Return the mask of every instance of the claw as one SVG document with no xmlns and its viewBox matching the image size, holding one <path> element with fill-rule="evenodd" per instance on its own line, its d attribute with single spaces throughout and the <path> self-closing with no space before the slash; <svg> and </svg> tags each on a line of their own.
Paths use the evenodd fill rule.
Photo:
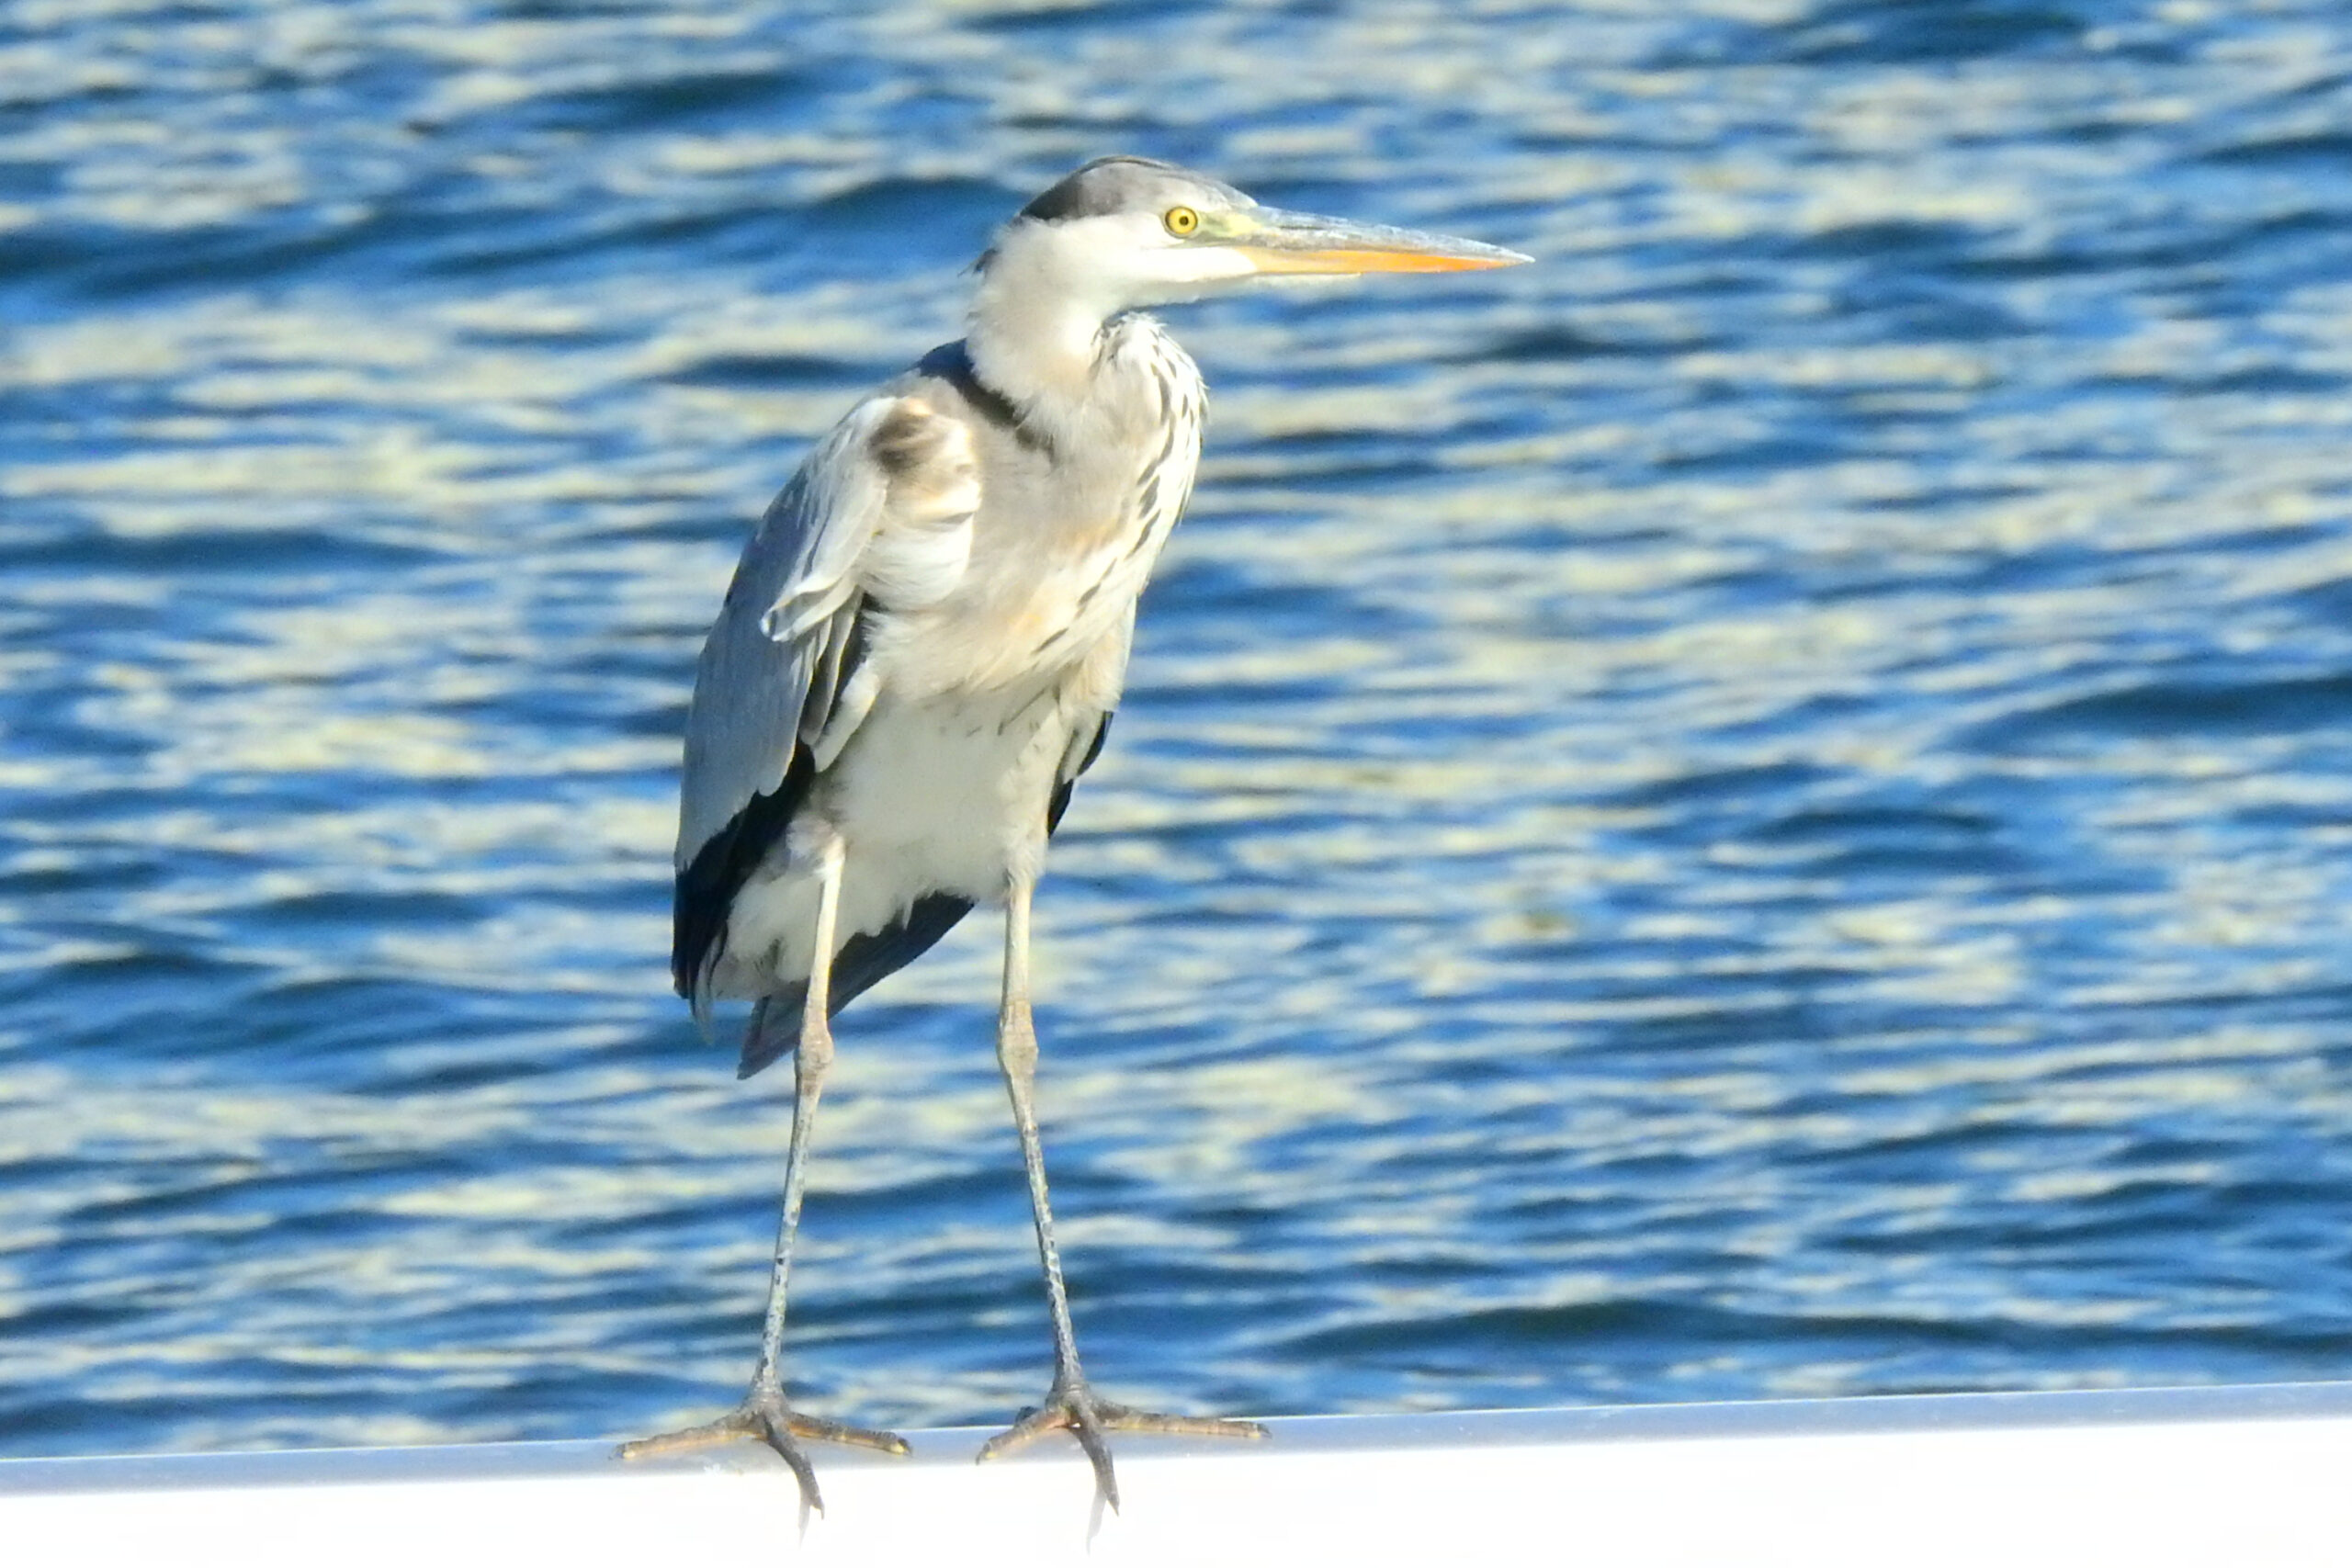
<svg viewBox="0 0 2352 1568">
<path fill-rule="evenodd" d="M 620 1459 L 633 1460 L 688 1450 L 746 1438 L 760 1440 L 778 1455 L 797 1478 L 804 1507 L 821 1515 L 824 1507 L 811 1462 L 799 1446 L 799 1440 L 825 1441 L 866 1448 L 902 1456 L 911 1451 L 902 1438 L 887 1431 L 856 1427 L 793 1412 L 779 1390 L 755 1389 L 736 1409 L 710 1422 L 623 1444 L 617 1450 Z"/>
<path fill-rule="evenodd" d="M 1174 1416 L 1141 1411 L 1095 1398 L 1084 1383 L 1055 1386 L 1042 1406 L 1023 1411 L 1011 1427 L 983 1444 L 976 1461 L 987 1462 L 1024 1445 L 1046 1433 L 1063 1429 L 1070 1433 L 1091 1462 L 1101 1498 L 1115 1513 L 1120 1507 L 1111 1452 L 1103 1435 L 1106 1429 L 1259 1440 L 1267 1437 L 1266 1427 L 1251 1420 Z"/>
</svg>

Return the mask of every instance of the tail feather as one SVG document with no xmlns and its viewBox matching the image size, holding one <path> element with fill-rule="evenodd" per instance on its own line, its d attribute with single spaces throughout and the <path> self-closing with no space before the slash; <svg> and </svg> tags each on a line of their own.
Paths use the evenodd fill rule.
<svg viewBox="0 0 2352 1568">
<path fill-rule="evenodd" d="M 917 900 L 899 920 L 876 932 L 856 934 L 842 945 L 832 964 L 828 1011 L 832 1016 L 867 989 L 930 949 L 972 909 L 972 902 L 953 895 L 935 892 Z M 805 982 L 774 991 L 757 1005 L 745 1036 L 737 1075 L 746 1079 L 794 1051 L 808 995 Z"/>
</svg>

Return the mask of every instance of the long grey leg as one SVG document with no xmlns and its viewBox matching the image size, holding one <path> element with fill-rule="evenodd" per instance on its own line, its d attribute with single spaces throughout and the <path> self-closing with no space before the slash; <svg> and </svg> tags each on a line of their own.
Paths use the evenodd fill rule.
<svg viewBox="0 0 2352 1568">
<path fill-rule="evenodd" d="M 835 1051 L 830 1027 L 830 977 L 837 930 L 839 894 L 844 857 L 840 839 L 831 838 L 820 852 L 819 904 L 816 919 L 812 963 L 795 1055 L 795 1097 L 781 1211 L 760 1356 L 753 1381 L 754 1389 L 781 1392 L 782 1352 L 790 1267 L 803 1201 L 808 1159 L 816 1110 Z"/>
<path fill-rule="evenodd" d="M 1050 1430 L 1069 1430 L 1091 1462 L 1102 1499 L 1116 1511 L 1119 1498 L 1105 1428 L 1255 1438 L 1265 1437 L 1264 1427 L 1249 1421 L 1166 1416 L 1135 1410 L 1098 1399 L 1091 1392 L 1080 1367 L 1063 1273 L 1055 1239 L 1035 1098 L 1035 1078 L 1038 1050 L 1031 1010 L 1029 955 L 1033 878 L 1016 875 L 1008 886 L 1004 966 L 997 1048 L 1023 1151 L 1055 1346 L 1055 1373 L 1045 1403 L 984 1445 L 978 1457 L 985 1462 Z"/>
<path fill-rule="evenodd" d="M 1081 1386 L 1083 1382 L 1063 1273 L 1056 1244 L 1035 1098 L 1035 1070 L 1039 1054 L 1031 1006 L 1029 975 L 1032 884 L 1024 878 L 1012 885 L 1008 897 L 1004 964 L 998 1035 L 998 1055 L 1011 1101 L 1029 1188 L 1038 1251 L 1046 1282 L 1055 1351 L 1057 1388 Z"/>
<path fill-rule="evenodd" d="M 838 838 L 829 840 L 819 853 L 819 896 L 813 962 L 796 1047 L 794 1111 L 782 1205 L 760 1356 L 749 1394 L 738 1408 L 710 1423 L 623 1445 L 623 1458 L 645 1457 L 743 1437 L 757 1438 L 777 1452 L 797 1478 L 805 1506 L 823 1511 L 812 1465 L 795 1439 L 829 1440 L 902 1454 L 910 1451 L 903 1440 L 890 1433 L 849 1427 L 800 1415 L 790 1408 L 782 1382 L 783 1347 L 790 1266 L 804 1193 L 807 1164 L 815 1113 L 834 1050 L 830 1026 L 830 970 L 835 943 L 844 852 Z M 751 1027 L 756 1032 L 774 1026 L 767 1001 L 761 1002 Z"/>
</svg>

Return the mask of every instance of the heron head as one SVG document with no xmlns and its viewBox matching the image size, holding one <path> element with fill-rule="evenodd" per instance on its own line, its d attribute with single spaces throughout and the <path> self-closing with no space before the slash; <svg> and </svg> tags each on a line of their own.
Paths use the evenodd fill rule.
<svg viewBox="0 0 2352 1568">
<path fill-rule="evenodd" d="M 1532 259 L 1510 250 L 1437 234 L 1293 212 L 1265 206 L 1227 184 L 1189 171 L 1142 158 L 1116 156 L 1091 161 L 1037 197 L 1002 231 L 982 266 L 996 282 L 1011 270 L 1108 315 L 1123 310 L 1192 299 L 1260 279 L 1350 276 L 1376 272 L 1447 272 L 1506 266 Z"/>
</svg>

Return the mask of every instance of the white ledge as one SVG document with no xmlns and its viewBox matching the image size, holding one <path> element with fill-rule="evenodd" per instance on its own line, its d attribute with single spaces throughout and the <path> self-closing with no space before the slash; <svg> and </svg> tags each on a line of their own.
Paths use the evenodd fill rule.
<svg viewBox="0 0 2352 1568">
<path fill-rule="evenodd" d="M 815 1449 L 829 1513 L 801 1525 L 795 1484 L 771 1454 L 751 1446 L 625 1464 L 604 1441 L 0 1461 L 0 1534 L 9 1562 L 373 1565 L 732 1562 L 1183 1562 L 1187 1564 L 1536 1562 L 1586 1564 L 2028 1565 L 2343 1564 L 2352 1561 L 2352 1382 L 2207 1388 L 1925 1396 L 1413 1416 L 1274 1418 L 1264 1445 L 1114 1437 L 1125 1513 L 1098 1518 L 1088 1470 L 1066 1442 L 977 1468 L 982 1429 L 910 1431 L 910 1459 Z"/>
</svg>

